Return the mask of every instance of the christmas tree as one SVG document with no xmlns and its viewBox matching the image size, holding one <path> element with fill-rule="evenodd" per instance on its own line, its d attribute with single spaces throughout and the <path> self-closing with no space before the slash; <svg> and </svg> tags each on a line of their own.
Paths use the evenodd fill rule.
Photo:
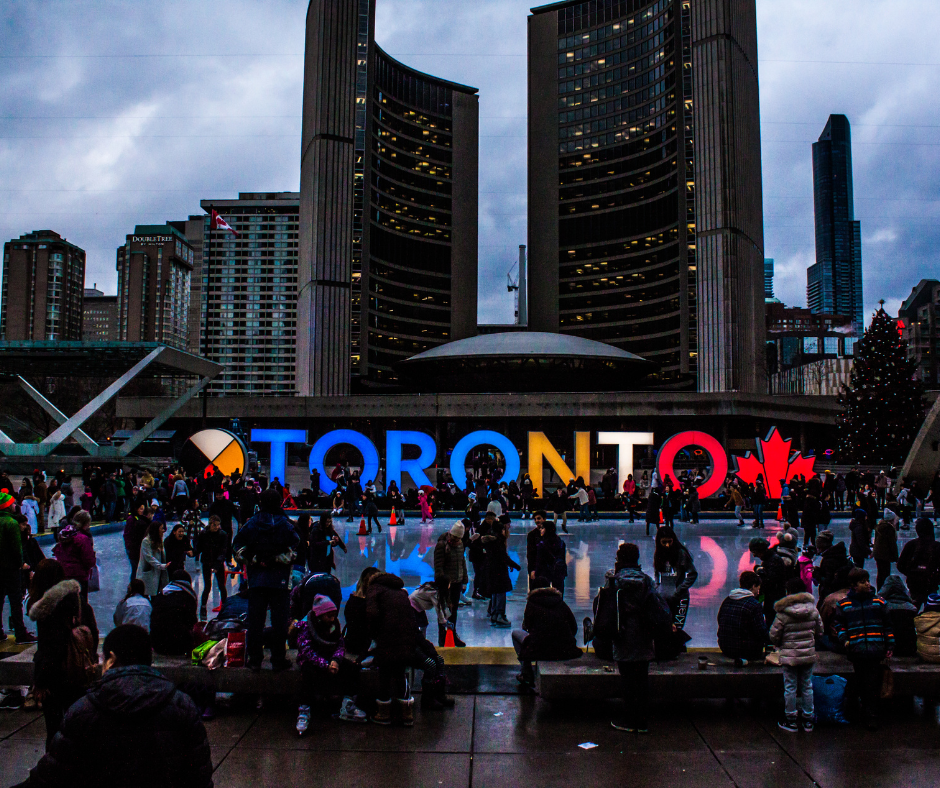
<svg viewBox="0 0 940 788">
<path fill-rule="evenodd" d="M 907 358 L 907 344 L 901 337 L 895 320 L 887 315 L 882 306 L 875 314 L 869 327 L 855 349 L 855 361 L 848 386 L 844 385 L 840 397 L 841 413 L 838 420 L 839 434 L 839 453 L 843 462 L 866 464 L 902 464 L 924 419 L 923 385 L 915 376 L 916 362 Z"/>
</svg>

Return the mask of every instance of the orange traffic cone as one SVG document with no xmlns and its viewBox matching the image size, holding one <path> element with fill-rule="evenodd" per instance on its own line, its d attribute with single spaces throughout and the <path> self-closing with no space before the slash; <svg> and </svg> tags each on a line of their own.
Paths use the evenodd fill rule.
<svg viewBox="0 0 940 788">
<path fill-rule="evenodd" d="M 389 526 L 397 525 L 397 520 L 394 506 L 392 507 L 391 514 L 389 520 Z"/>
<path fill-rule="evenodd" d="M 359 536 L 363 536 L 367 534 L 366 522 L 364 517 L 362 517 L 360 523 L 358 533 Z"/>
<path fill-rule="evenodd" d="M 782 510 L 782 506 L 779 506 L 778 509 L 777 513 L 776 518 L 778 521 L 782 521 L 784 519 Z"/>
<path fill-rule="evenodd" d="M 664 523 L 664 517 L 662 511 L 660 511 L 660 514 L 659 523 L 662 524 Z"/>
<path fill-rule="evenodd" d="M 449 647 L 456 648 L 456 644 L 454 638 L 454 633 L 453 629 L 449 626 L 447 626 L 446 630 L 444 647 Z"/>
</svg>

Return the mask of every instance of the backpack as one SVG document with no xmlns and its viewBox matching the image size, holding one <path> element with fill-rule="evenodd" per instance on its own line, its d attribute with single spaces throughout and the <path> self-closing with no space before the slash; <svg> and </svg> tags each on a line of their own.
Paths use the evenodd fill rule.
<svg viewBox="0 0 940 788">
<path fill-rule="evenodd" d="M 827 501 L 821 501 L 819 509 L 819 525 L 826 526 L 831 523 L 831 509 Z"/>
</svg>

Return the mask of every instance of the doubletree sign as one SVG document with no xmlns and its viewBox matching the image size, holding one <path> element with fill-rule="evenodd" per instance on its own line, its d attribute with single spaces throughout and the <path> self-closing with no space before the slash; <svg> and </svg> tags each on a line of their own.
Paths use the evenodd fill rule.
<svg viewBox="0 0 940 788">
<path fill-rule="evenodd" d="M 757 456 L 734 457 L 737 477 L 752 484 L 761 474 L 770 497 L 780 497 L 780 479 L 788 481 L 798 474 L 813 477 L 814 457 L 803 458 L 800 453 L 790 454 L 790 440 L 783 440 L 774 427 L 765 440 L 757 442 Z M 698 431 L 688 431 L 672 436 L 658 449 L 657 468 L 662 479 L 669 479 L 678 487 L 674 464 L 679 453 L 691 447 L 702 454 L 702 464 L 709 472 L 698 488 L 700 498 L 718 493 L 728 475 L 729 465 L 727 451 L 712 435 Z M 437 465 L 438 447 L 433 437 L 421 431 L 396 431 L 385 432 L 385 483 L 394 481 L 401 487 L 403 473 L 407 472 L 417 486 L 432 485 L 426 471 Z M 574 432 L 573 469 L 543 432 L 528 432 L 527 471 L 537 491 L 543 491 L 543 470 L 546 462 L 561 480 L 591 477 L 592 432 Z M 381 464 L 378 448 L 368 437 L 355 430 L 333 430 L 316 439 L 309 456 L 309 469 L 321 473 L 320 488 L 331 493 L 336 485 L 328 476 L 325 461 L 328 451 L 338 445 L 352 446 L 363 456 L 360 479 L 367 481 L 376 479 Z M 454 480 L 461 485 L 466 475 L 466 459 L 475 448 L 486 446 L 495 448 L 504 456 L 505 466 L 500 481 L 518 480 L 522 467 L 520 451 L 509 438 L 492 430 L 470 432 L 457 442 L 450 454 L 449 469 Z M 283 481 L 285 476 L 288 443 L 307 444 L 308 436 L 305 430 L 279 429 L 254 429 L 251 433 L 251 443 L 270 443 L 269 475 Z M 634 446 L 654 446 L 654 433 L 626 432 L 599 432 L 594 435 L 595 444 L 617 446 L 620 483 L 634 472 L 633 463 Z M 404 459 L 404 446 L 417 448 L 418 458 Z"/>
</svg>

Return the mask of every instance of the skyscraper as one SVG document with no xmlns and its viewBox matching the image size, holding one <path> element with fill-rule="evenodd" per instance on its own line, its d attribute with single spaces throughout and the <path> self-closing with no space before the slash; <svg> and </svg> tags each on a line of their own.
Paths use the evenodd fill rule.
<svg viewBox="0 0 940 788">
<path fill-rule="evenodd" d="M 4 244 L 2 283 L 2 303 L 0 307 L 0 339 L 13 341 L 48 340 L 78 341 L 82 339 L 82 304 L 85 270 L 85 252 L 52 230 L 32 231 Z"/>
<path fill-rule="evenodd" d="M 209 385 L 210 395 L 288 396 L 294 393 L 297 328 L 297 264 L 299 196 L 298 192 L 240 193 L 237 199 L 204 199 L 200 204 L 207 214 L 171 224 L 184 231 L 194 251 L 193 303 L 189 313 L 189 350 L 226 366 L 224 372 Z M 209 230 L 210 212 L 213 208 L 237 231 L 237 237 L 227 230 Z"/>
<path fill-rule="evenodd" d="M 764 391 L 763 243 L 756 15 L 754 0 L 589 0 L 536 7 L 529 19 L 529 329 L 572 333 L 613 344 L 660 364 L 662 380 L 679 382 L 702 391 Z"/>
<path fill-rule="evenodd" d="M 854 202 L 850 123 L 844 115 L 831 115 L 819 141 L 813 144 L 813 163 L 816 249 L 816 263 L 807 270 L 807 303 L 812 311 L 850 316 L 860 337 L 864 330 L 861 240 L 860 222 L 854 220 Z"/>
<path fill-rule="evenodd" d="M 165 225 L 137 225 L 133 234 L 126 236 L 125 244 L 116 250 L 117 289 L 117 334 L 119 340 L 134 342 L 157 342 L 180 349 L 186 349 L 188 345 L 188 325 L 193 251 L 185 236 L 172 226 Z"/>
<path fill-rule="evenodd" d="M 413 70 L 384 53 L 374 42 L 375 0 L 311 0 L 307 12 L 298 273 L 297 394 L 312 396 L 344 396 L 354 389 L 382 386 L 396 382 L 395 363 L 419 352 L 475 333 L 477 291 L 478 91 Z"/>
<path fill-rule="evenodd" d="M 773 283 L 774 277 L 774 259 L 764 258 L 764 295 L 765 299 L 773 299 L 774 297 Z"/>
</svg>

